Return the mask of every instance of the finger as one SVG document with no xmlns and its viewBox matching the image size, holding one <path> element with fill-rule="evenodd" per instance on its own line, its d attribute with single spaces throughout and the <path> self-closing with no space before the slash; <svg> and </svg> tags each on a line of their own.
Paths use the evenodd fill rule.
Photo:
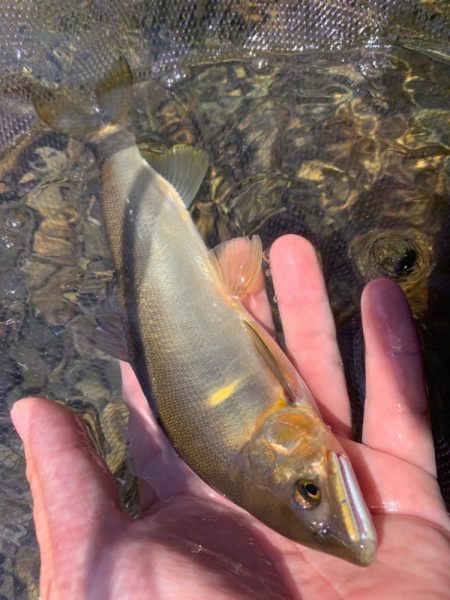
<svg viewBox="0 0 450 600">
<path fill-rule="evenodd" d="M 435 475 L 436 471 L 434 447 L 428 416 L 427 403 L 419 340 L 407 300 L 399 286 L 387 279 L 378 279 L 368 284 L 363 292 L 361 303 L 366 351 L 366 396 L 363 432 L 363 442 L 371 447 L 386 452 L 423 468 Z"/>
<path fill-rule="evenodd" d="M 178 456 L 167 438 L 162 431 L 155 418 L 131 366 L 127 363 L 121 362 L 123 396 L 129 410 L 128 433 L 134 468 L 139 481 L 141 510 L 145 511 L 152 507 L 154 503 L 161 500 L 166 501 L 181 493 L 189 493 L 197 495 L 211 495 L 211 489 L 192 472 L 189 468 Z"/>
<path fill-rule="evenodd" d="M 344 447 L 350 458 L 367 505 L 373 514 L 392 513 L 417 517 L 437 524 L 446 530 L 450 530 L 450 523 L 447 511 L 436 478 L 426 471 L 413 464 L 407 463 L 400 458 L 389 456 L 385 453 L 368 447 L 350 440 L 343 440 Z"/>
<path fill-rule="evenodd" d="M 263 273 L 261 269 L 257 280 L 250 294 L 245 297 L 242 302 L 245 307 L 253 316 L 271 335 L 275 335 L 275 329 L 273 321 L 271 309 L 268 297 Z"/>
<path fill-rule="evenodd" d="M 351 432 L 351 415 L 342 362 L 337 345 L 335 326 L 328 300 L 325 284 L 317 256 L 313 246 L 305 239 L 295 235 L 286 235 L 274 242 L 270 254 L 270 261 L 276 295 L 283 326 L 286 345 L 291 358 L 316 399 L 324 419 L 336 431 L 348 437 Z"/>
<path fill-rule="evenodd" d="M 81 422 L 68 408 L 47 400 L 36 398 L 28 398 L 17 402 L 11 412 L 13 422 L 23 442 L 27 467 L 27 476 L 32 490 L 34 519 L 41 553 L 41 595 L 46 598 L 46 590 L 49 585 L 62 589 L 72 589 L 75 573 L 77 582 L 92 569 L 93 546 L 113 534 L 123 526 L 124 519 L 129 519 L 120 510 L 116 485 L 107 467 L 96 453 Z"/>
</svg>

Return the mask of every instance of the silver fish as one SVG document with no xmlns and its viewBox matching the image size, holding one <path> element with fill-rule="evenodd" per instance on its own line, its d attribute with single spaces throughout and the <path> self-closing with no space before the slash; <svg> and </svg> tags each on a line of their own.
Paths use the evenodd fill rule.
<svg viewBox="0 0 450 600">
<path fill-rule="evenodd" d="M 308 387 L 276 343 L 242 306 L 241 299 L 250 291 L 261 268 L 262 252 L 260 238 L 232 240 L 211 252 L 205 246 L 187 211 L 206 173 L 209 161 L 201 150 L 179 145 L 147 162 L 140 154 L 133 135 L 126 126 L 132 101 L 132 79 L 128 65 L 123 60 L 96 89 L 90 105 L 79 101 L 83 96 L 72 90 L 53 92 L 35 106 L 42 120 L 52 127 L 85 141 L 97 157 L 103 184 L 101 209 L 118 277 L 120 297 L 131 360 L 143 388 L 178 453 L 202 479 L 269 526 L 293 540 L 364 566 L 373 562 L 376 551 L 376 534 L 349 460 L 336 437 L 321 419 Z"/>
</svg>

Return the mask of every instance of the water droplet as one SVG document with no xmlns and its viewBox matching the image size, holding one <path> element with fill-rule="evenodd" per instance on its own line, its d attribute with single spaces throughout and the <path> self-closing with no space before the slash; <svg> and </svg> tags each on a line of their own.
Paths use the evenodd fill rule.
<svg viewBox="0 0 450 600">
<path fill-rule="evenodd" d="M 176 85 L 183 82 L 189 78 L 189 72 L 187 69 L 177 68 L 161 76 L 160 80 L 161 84 L 168 89 L 172 89 Z"/>
<path fill-rule="evenodd" d="M 265 275 L 268 277 L 271 277 L 272 275 L 272 270 L 269 268 L 268 267 L 265 271 Z"/>
<path fill-rule="evenodd" d="M 402 414 L 405 410 L 405 404 L 402 402 L 396 402 L 394 405 L 398 413 Z"/>
<path fill-rule="evenodd" d="M 381 506 L 379 505 L 374 505 L 369 507 L 370 509 L 371 510 L 375 512 L 381 509 L 388 513 L 394 513 L 399 511 L 399 507 L 398 502 L 390 500 L 388 501 L 383 501 L 381 502 Z"/>
<path fill-rule="evenodd" d="M 6 215 L 5 222 L 6 226 L 11 229 L 18 229 L 22 228 L 25 222 L 25 214 L 19 210 L 15 210 Z"/>
<path fill-rule="evenodd" d="M 330 530 L 330 526 L 327 524 L 320 524 L 320 526 L 318 530 L 317 531 L 317 536 L 322 539 L 326 539 L 329 534 Z"/>
<path fill-rule="evenodd" d="M 275 294 L 272 299 L 275 304 L 278 304 L 278 298 Z"/>
<path fill-rule="evenodd" d="M 9 250 L 19 246 L 19 242 L 18 238 L 14 235 L 10 233 L 4 232 L 3 231 L 0 235 L 0 245 L 4 248 Z"/>
<path fill-rule="evenodd" d="M 204 549 L 202 545 L 200 544 L 196 544 L 192 546 L 191 550 L 193 554 L 197 554 L 201 553 Z"/>
<path fill-rule="evenodd" d="M 267 73 L 270 71 L 270 62 L 266 59 L 268 58 L 257 57 L 253 62 L 254 70 L 262 74 Z"/>
</svg>

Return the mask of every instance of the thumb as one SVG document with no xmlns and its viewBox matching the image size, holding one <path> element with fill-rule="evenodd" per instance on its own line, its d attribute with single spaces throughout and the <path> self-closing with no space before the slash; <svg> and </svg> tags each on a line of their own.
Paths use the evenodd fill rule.
<svg viewBox="0 0 450 600">
<path fill-rule="evenodd" d="M 101 545 L 108 543 L 123 526 L 128 517 L 120 511 L 118 495 L 114 480 L 106 465 L 96 452 L 80 419 L 66 407 L 50 401 L 38 398 L 26 398 L 15 403 L 11 412 L 11 418 L 23 442 L 27 467 L 27 474 L 33 498 L 33 508 L 36 531 L 41 553 L 41 597 L 48 597 L 49 590 L 58 597 L 58 593 L 64 591 L 66 597 L 77 597 L 77 590 L 81 591 L 89 569 Z"/>
</svg>

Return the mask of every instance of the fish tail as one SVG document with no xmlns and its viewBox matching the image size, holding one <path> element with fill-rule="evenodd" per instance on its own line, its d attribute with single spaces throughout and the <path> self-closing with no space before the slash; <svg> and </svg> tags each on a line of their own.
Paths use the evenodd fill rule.
<svg viewBox="0 0 450 600">
<path fill-rule="evenodd" d="M 40 119 L 46 124 L 53 129 L 85 142 L 89 140 L 105 128 L 116 125 L 121 125 L 127 121 L 132 103 L 132 87 L 133 79 L 131 70 L 125 58 L 120 58 L 102 80 L 94 89 L 61 87 L 54 90 L 46 89 L 35 103 L 35 109 Z"/>
</svg>

